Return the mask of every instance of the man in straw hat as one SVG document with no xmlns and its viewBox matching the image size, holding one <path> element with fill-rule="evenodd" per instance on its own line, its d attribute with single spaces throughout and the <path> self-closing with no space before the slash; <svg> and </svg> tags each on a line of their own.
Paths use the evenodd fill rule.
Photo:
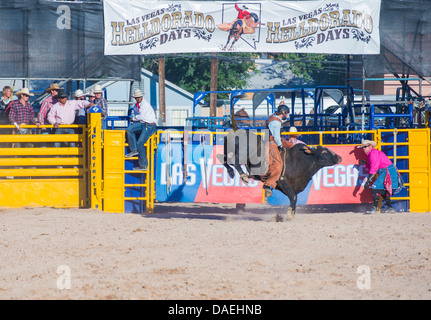
<svg viewBox="0 0 431 320">
<path fill-rule="evenodd" d="M 294 135 L 289 135 L 289 141 L 295 145 L 298 144 L 305 144 L 304 142 L 298 139 L 301 135 L 299 134 L 292 134 Z M 290 133 L 296 133 L 298 132 L 296 127 L 295 126 L 291 126 L 289 130 Z"/>
<path fill-rule="evenodd" d="M 369 172 L 366 182 L 364 186 L 366 189 L 371 188 L 371 190 L 373 201 L 373 206 L 370 210 L 366 210 L 366 214 L 376 214 L 380 195 L 385 200 L 387 207 L 383 212 L 388 213 L 394 213 L 395 211 L 392 207 L 390 197 L 392 194 L 392 189 L 398 188 L 398 174 L 397 170 L 390 160 L 382 151 L 375 149 L 377 142 L 370 140 L 363 140 L 361 145 L 357 147 L 362 149 L 368 158 L 365 165 Z"/>
<path fill-rule="evenodd" d="M 138 89 L 132 94 L 136 101 L 135 105 L 133 107 L 133 113 L 131 119 L 131 123 L 127 129 L 127 135 L 130 151 L 125 157 L 128 158 L 139 155 L 138 161 L 140 166 L 133 168 L 133 170 L 147 170 L 148 162 L 147 160 L 146 149 L 144 145 L 151 135 L 155 133 L 156 129 L 156 118 L 154 110 L 150 104 L 143 99 L 143 93 Z M 139 138 L 136 140 L 136 134 L 139 133 Z"/>
<path fill-rule="evenodd" d="M 86 95 L 88 98 L 90 102 L 94 102 L 95 96 L 94 92 L 92 91 L 94 90 L 90 90 Z"/>
<path fill-rule="evenodd" d="M 20 125 L 29 125 L 34 124 L 38 127 L 40 126 L 39 122 L 36 122 L 35 117 L 34 110 L 32 106 L 29 102 L 30 96 L 34 96 L 34 94 L 30 92 L 28 88 L 23 88 L 17 92 L 16 95 L 18 98 L 18 100 L 13 101 L 10 106 L 9 119 L 10 123 L 14 124 L 18 131 L 17 133 L 26 134 L 31 132 L 27 129 L 21 128 Z"/>
<path fill-rule="evenodd" d="M 58 84 L 56 83 L 52 83 L 48 89 L 46 91 L 50 95 L 42 101 L 40 110 L 39 111 L 38 118 L 41 125 L 49 124 L 47 117 L 52 105 L 58 102 L 57 97 L 58 92 L 60 88 Z M 47 134 L 52 133 L 52 129 L 50 128 L 42 128 L 42 134 Z"/>
<path fill-rule="evenodd" d="M 100 107 L 102 111 L 102 116 L 101 114 L 102 120 L 102 129 L 106 129 L 106 122 L 105 120 L 108 114 L 108 104 L 107 100 L 102 97 L 103 89 L 100 85 L 95 85 L 93 91 L 94 95 L 95 93 L 95 98 L 93 102 L 96 105 Z"/>
<path fill-rule="evenodd" d="M 85 108 L 81 108 L 83 109 L 78 109 L 77 114 L 76 120 L 77 124 L 87 124 L 87 109 Z M 85 100 L 86 95 L 81 89 L 77 89 L 74 94 L 74 99 L 79 101 L 80 100 Z"/>
</svg>

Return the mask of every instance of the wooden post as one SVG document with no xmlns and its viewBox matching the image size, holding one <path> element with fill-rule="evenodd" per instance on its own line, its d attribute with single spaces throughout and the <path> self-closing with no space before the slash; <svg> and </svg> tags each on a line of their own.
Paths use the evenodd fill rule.
<svg viewBox="0 0 431 320">
<path fill-rule="evenodd" d="M 217 57 L 213 57 L 211 61 L 211 80 L 210 91 L 217 91 L 217 81 L 218 65 L 218 61 Z M 217 94 L 210 93 L 210 116 L 213 117 L 217 116 Z"/>
<path fill-rule="evenodd" d="M 159 60 L 159 114 L 161 122 L 161 125 L 166 125 L 166 115 L 165 94 L 165 57 L 160 55 Z"/>
</svg>

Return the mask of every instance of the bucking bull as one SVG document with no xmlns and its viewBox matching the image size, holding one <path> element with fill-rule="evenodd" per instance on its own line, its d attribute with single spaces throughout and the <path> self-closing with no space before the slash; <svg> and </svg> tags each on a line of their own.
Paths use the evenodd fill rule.
<svg viewBox="0 0 431 320">
<path fill-rule="evenodd" d="M 283 160 L 283 171 L 276 185 L 276 189 L 285 194 L 290 200 L 290 205 L 287 212 L 287 220 L 292 220 L 296 211 L 297 195 L 304 190 L 315 173 L 320 169 L 327 166 L 330 166 L 341 163 L 342 158 L 326 147 L 320 146 L 314 148 L 306 146 L 303 144 L 297 144 L 290 148 L 281 152 L 281 156 Z M 225 166 L 230 177 L 234 178 L 235 172 L 232 166 L 238 171 L 242 180 L 247 184 L 250 178 L 264 182 L 267 175 L 268 167 L 268 142 L 255 132 L 251 132 L 250 130 L 238 129 L 234 122 L 234 129 L 229 132 L 224 141 L 224 153 L 217 155 L 218 160 Z M 240 165 L 245 165 L 248 173 L 245 173 Z M 283 217 L 277 215 L 277 221 L 283 221 Z M 268 132 L 264 136 L 269 137 Z"/>
</svg>

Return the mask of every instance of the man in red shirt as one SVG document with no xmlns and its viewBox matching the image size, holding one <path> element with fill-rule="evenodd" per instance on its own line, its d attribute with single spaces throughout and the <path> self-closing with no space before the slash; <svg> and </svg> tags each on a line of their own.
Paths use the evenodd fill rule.
<svg viewBox="0 0 431 320">
<path fill-rule="evenodd" d="M 39 117 L 39 122 L 43 125 L 48 123 L 47 117 L 50 110 L 51 106 L 58 102 L 57 96 L 58 94 L 59 88 L 60 90 L 58 83 L 54 83 L 50 85 L 50 87 L 46 90 L 49 94 L 49 96 L 42 101 L 41 106 L 38 117 Z M 51 130 L 46 130 L 46 128 L 42 128 L 42 131 L 49 131 Z"/>
<path fill-rule="evenodd" d="M 31 129 L 25 128 L 21 128 L 21 125 L 25 125 L 36 124 L 37 127 L 40 127 L 40 123 L 36 122 L 35 117 L 34 110 L 32 106 L 29 102 L 30 96 L 33 96 L 34 94 L 29 92 L 29 88 L 23 88 L 15 94 L 19 99 L 14 101 L 10 103 L 9 121 L 16 127 L 18 134 L 31 134 Z M 17 148 L 21 147 L 20 143 L 16 143 L 13 147 Z M 28 144 L 28 147 L 32 147 L 32 144 Z"/>
<path fill-rule="evenodd" d="M 29 88 L 24 88 L 16 93 L 18 100 L 13 101 L 10 106 L 10 110 L 9 117 L 10 122 L 15 125 L 19 133 L 23 134 L 27 133 L 28 129 L 21 128 L 20 125 L 27 125 L 34 124 L 39 127 L 40 125 L 35 119 L 34 110 L 32 106 L 29 102 L 30 96 L 33 96 L 34 94 L 29 92 Z"/>
<path fill-rule="evenodd" d="M 238 7 L 238 6 L 235 2 L 235 8 L 238 12 L 238 14 L 237 18 L 240 19 L 249 19 L 250 17 L 250 13 L 245 9 L 249 9 L 244 5 L 242 5 L 242 9 Z"/>
</svg>

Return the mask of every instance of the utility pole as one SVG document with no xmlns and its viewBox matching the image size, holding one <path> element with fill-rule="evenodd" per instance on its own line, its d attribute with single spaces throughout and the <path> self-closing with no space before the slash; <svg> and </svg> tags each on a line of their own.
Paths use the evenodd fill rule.
<svg viewBox="0 0 431 320">
<path fill-rule="evenodd" d="M 165 94 L 165 58 L 164 56 L 160 56 L 158 60 L 159 70 L 159 114 L 162 126 L 166 125 L 166 115 Z"/>
<path fill-rule="evenodd" d="M 210 91 L 217 91 L 217 84 L 218 64 L 218 59 L 215 55 L 217 53 L 213 53 L 214 55 L 211 60 L 211 78 Z M 214 118 L 217 114 L 217 94 L 211 92 L 210 97 L 210 116 Z"/>
</svg>

